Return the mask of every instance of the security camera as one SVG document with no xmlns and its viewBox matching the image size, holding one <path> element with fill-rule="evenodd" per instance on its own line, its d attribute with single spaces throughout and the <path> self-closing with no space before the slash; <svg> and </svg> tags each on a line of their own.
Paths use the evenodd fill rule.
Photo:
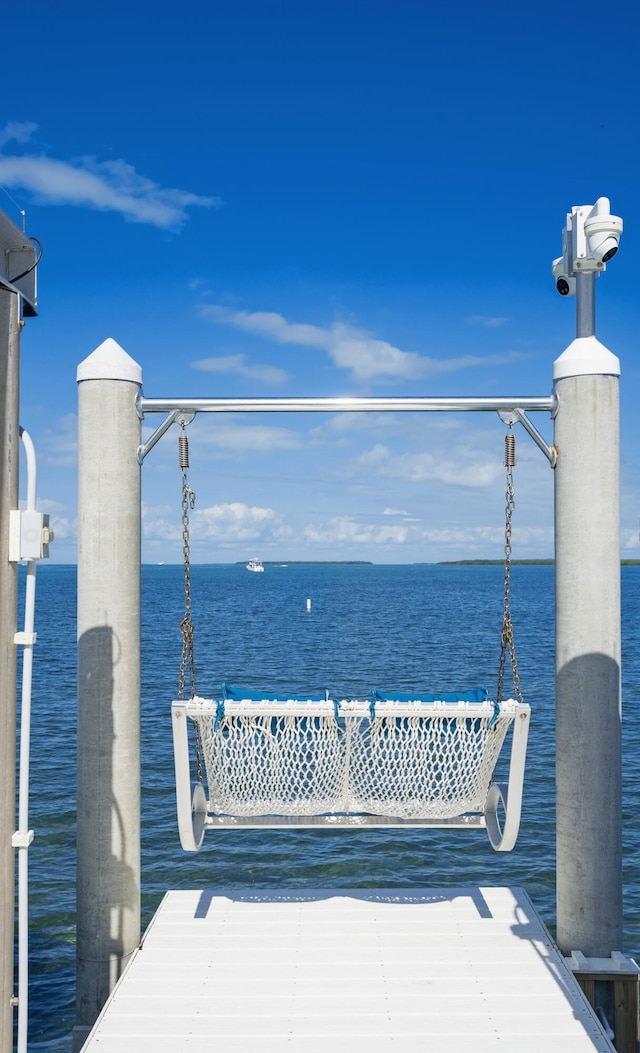
<svg viewBox="0 0 640 1053">
<path fill-rule="evenodd" d="M 623 222 L 621 218 L 610 214 L 610 201 L 605 197 L 600 197 L 584 219 L 585 260 L 581 261 L 583 267 L 590 269 L 589 264 L 599 269 L 604 269 L 605 265 L 614 257 L 618 250 L 619 242 L 623 227 Z"/>
<path fill-rule="evenodd" d="M 563 297 L 576 294 L 577 276 L 597 275 L 606 270 L 607 263 L 616 255 L 624 224 L 621 218 L 610 213 L 609 198 L 601 197 L 592 205 L 575 205 L 567 215 L 562 237 L 562 256 L 553 261 L 552 268 L 557 290 Z"/>
<path fill-rule="evenodd" d="M 553 261 L 552 270 L 554 276 L 556 280 L 556 288 L 559 294 L 563 296 L 575 295 L 576 289 L 576 280 L 575 275 L 571 274 L 566 271 L 566 266 L 564 257 L 560 257 Z"/>
<path fill-rule="evenodd" d="M 595 260 L 597 265 L 606 264 L 618 251 L 619 241 L 623 227 L 622 218 L 607 214 L 602 214 L 597 213 L 592 215 L 585 221 L 584 228 L 587 244 L 588 255 Z M 600 198 L 594 207 L 594 211 L 603 200 L 608 208 L 609 203 L 606 198 Z"/>
<path fill-rule="evenodd" d="M 556 279 L 556 288 L 559 294 L 563 296 L 575 295 L 576 289 L 576 280 L 575 276 L 563 274 Z"/>
</svg>

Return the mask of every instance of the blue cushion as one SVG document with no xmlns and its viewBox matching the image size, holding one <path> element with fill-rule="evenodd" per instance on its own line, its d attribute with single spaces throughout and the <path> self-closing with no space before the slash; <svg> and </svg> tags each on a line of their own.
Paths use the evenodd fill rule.
<svg viewBox="0 0 640 1053">
<path fill-rule="evenodd" d="M 470 702 L 482 702 L 488 700 L 488 691 L 484 687 L 457 692 L 434 693 L 416 692 L 382 692 L 375 689 L 372 696 L 373 701 L 406 702 L 414 701 L 429 702 L 440 701 L 454 703 L 459 701 Z"/>
<path fill-rule="evenodd" d="M 264 700 L 273 701 L 285 701 L 294 700 L 285 691 L 277 693 L 252 690 L 232 686 L 227 683 L 223 683 L 222 691 L 223 699 L 231 701 L 260 701 Z M 322 702 L 326 701 L 328 697 L 327 692 L 304 694 L 295 698 L 295 701 Z"/>
</svg>

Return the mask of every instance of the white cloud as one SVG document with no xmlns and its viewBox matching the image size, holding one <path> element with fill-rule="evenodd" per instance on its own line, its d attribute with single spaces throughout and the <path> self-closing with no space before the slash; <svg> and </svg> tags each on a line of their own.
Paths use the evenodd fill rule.
<svg viewBox="0 0 640 1053">
<path fill-rule="evenodd" d="M 231 545 L 239 542 L 258 541 L 263 544 L 288 539 L 291 535 L 291 531 L 273 509 L 257 506 L 251 506 L 238 502 L 216 505 L 195 512 L 192 517 L 192 537 L 195 542 L 206 540 Z"/>
<path fill-rule="evenodd" d="M 324 419 L 320 418 L 320 423 L 310 428 L 308 434 L 309 445 L 315 447 L 325 447 L 339 449 L 344 449 L 355 445 L 368 436 L 374 436 L 378 439 L 384 437 L 389 438 L 399 433 L 406 435 L 407 425 L 406 415 L 402 416 L 391 413 L 361 412 L 342 412 Z"/>
<path fill-rule="evenodd" d="M 378 525 L 358 522 L 354 517 L 346 515 L 332 518 L 322 525 L 318 526 L 311 524 L 305 528 L 304 535 L 306 540 L 313 543 L 350 544 L 392 544 L 397 545 L 406 543 L 410 534 L 410 528 L 403 525 Z"/>
<path fill-rule="evenodd" d="M 286 536 L 288 532 L 279 516 L 270 508 L 249 505 L 239 502 L 231 502 L 194 510 L 190 516 L 190 541 L 194 544 L 204 541 L 213 541 L 223 544 L 260 540 L 264 542 Z M 182 535 L 181 522 L 176 510 L 167 505 L 150 506 L 143 503 L 142 509 L 143 521 L 143 536 L 148 540 L 180 541 Z"/>
<path fill-rule="evenodd" d="M 0 132 L 0 150 L 7 143 L 13 141 L 21 144 L 27 142 L 38 129 L 38 125 L 32 122 L 9 121 Z"/>
<path fill-rule="evenodd" d="M 144 539 L 155 540 L 160 539 L 170 541 L 177 541 L 182 538 L 182 525 L 179 514 L 179 510 L 168 505 L 150 505 L 142 500 L 141 505 L 142 535 Z"/>
<path fill-rule="evenodd" d="M 496 546 L 495 558 L 500 558 L 503 552 L 504 544 L 504 527 L 496 526 L 482 526 L 480 527 L 447 527 L 426 529 L 421 532 L 422 541 L 435 545 L 450 546 L 459 551 L 475 551 L 479 547 L 487 552 L 487 546 Z"/>
<path fill-rule="evenodd" d="M 469 488 L 480 488 L 493 483 L 502 475 L 503 468 L 496 458 L 491 459 L 473 447 L 461 444 L 449 451 L 444 458 L 440 451 L 394 454 L 383 444 L 378 443 L 369 450 L 362 453 L 355 463 L 357 471 L 374 472 L 380 476 L 407 480 L 411 482 L 437 481 Z"/>
<path fill-rule="evenodd" d="M 248 378 L 257 380 L 266 384 L 273 385 L 283 384 L 289 379 L 289 375 L 285 370 L 265 364 L 255 363 L 247 363 L 246 356 L 242 354 L 204 358 L 191 363 L 192 368 L 207 372 L 234 374 Z"/>
<path fill-rule="evenodd" d="M 553 554 L 554 540 L 554 530 L 552 526 L 542 527 L 526 526 L 515 524 L 513 528 L 513 540 L 516 553 L 521 547 L 535 545 L 540 549 L 545 548 L 549 554 Z"/>
<path fill-rule="evenodd" d="M 509 317 L 499 316 L 474 315 L 469 318 L 469 323 L 482 326 L 486 328 L 498 328 L 504 326 L 509 321 Z"/>
<path fill-rule="evenodd" d="M 440 359 L 403 351 L 386 341 L 379 339 L 362 329 L 340 322 L 324 327 L 306 323 L 292 323 L 276 312 L 232 311 L 220 305 L 205 304 L 200 307 L 201 316 L 244 332 L 266 337 L 276 343 L 296 345 L 326 351 L 338 368 L 349 370 L 355 378 L 362 381 L 407 380 L 470 368 L 501 364 L 526 357 L 521 351 L 485 356 L 466 355 L 449 359 Z"/>
<path fill-rule="evenodd" d="M 417 520 L 400 524 L 382 524 L 364 522 L 351 515 L 334 517 L 320 524 L 309 524 L 304 531 L 306 541 L 317 544 L 334 545 L 384 546 L 411 547 L 413 552 L 423 550 L 425 560 L 430 558 L 435 546 L 439 549 L 438 559 L 445 558 L 447 550 L 454 549 L 454 555 L 459 552 L 474 552 L 481 548 L 484 553 L 495 548 L 495 558 L 500 558 L 504 544 L 504 528 L 499 526 L 446 526 L 435 528 L 427 528 L 417 525 Z"/>
<path fill-rule="evenodd" d="M 77 414 L 69 413 L 55 421 L 53 427 L 46 430 L 40 437 L 42 463 L 52 466 L 65 467 L 75 466 L 77 462 Z"/>
<path fill-rule="evenodd" d="M 247 452 L 268 454 L 278 450 L 292 450 L 300 448 L 305 444 L 299 433 L 283 427 L 244 423 L 228 414 L 223 421 L 215 415 L 217 419 L 206 424 L 199 433 L 198 442 L 200 450 L 207 448 L 227 452 L 243 453 Z"/>
<path fill-rule="evenodd" d="M 0 155 L 0 183 L 7 187 L 29 191 L 45 204 L 71 205 L 118 213 L 131 222 L 146 223 L 165 229 L 180 227 L 187 217 L 186 209 L 192 206 L 211 207 L 220 205 L 220 199 L 171 188 L 164 188 L 138 173 L 132 165 L 120 159 L 101 162 L 86 156 L 70 163 L 40 154 Z M 29 122 L 9 122 L 0 134 L 0 148 L 9 141 L 26 142 L 37 126 Z"/>
</svg>

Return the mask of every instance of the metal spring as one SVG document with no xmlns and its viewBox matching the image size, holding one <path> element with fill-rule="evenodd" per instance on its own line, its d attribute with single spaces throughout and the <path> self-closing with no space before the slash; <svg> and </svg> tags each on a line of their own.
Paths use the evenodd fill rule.
<svg viewBox="0 0 640 1053">
<path fill-rule="evenodd" d="M 189 468 L 189 461 L 188 438 L 186 434 L 181 434 L 179 437 L 179 450 L 180 468 L 185 469 Z"/>
<path fill-rule="evenodd" d="M 505 437 L 505 459 L 504 463 L 505 467 L 512 467 L 516 465 L 515 454 L 515 435 L 510 432 Z"/>
</svg>

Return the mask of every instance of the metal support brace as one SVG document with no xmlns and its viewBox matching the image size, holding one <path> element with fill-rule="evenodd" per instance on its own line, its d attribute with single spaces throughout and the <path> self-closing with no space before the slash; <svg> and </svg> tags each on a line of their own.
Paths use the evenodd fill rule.
<svg viewBox="0 0 640 1053">
<path fill-rule="evenodd" d="M 139 445 L 137 451 L 137 459 L 141 466 L 146 456 L 159 440 L 169 429 L 173 423 L 188 424 L 194 419 L 196 413 L 186 413 L 180 410 L 173 410 L 165 419 L 162 423 L 152 434 L 146 443 Z M 144 414 L 140 412 L 137 404 L 136 408 L 141 419 L 143 419 Z"/>
<path fill-rule="evenodd" d="M 147 442 L 138 446 L 137 453 L 137 460 L 141 466 L 146 455 L 155 445 L 177 419 L 180 412 L 176 410 L 169 414 L 162 423 L 153 433 Z"/>
<path fill-rule="evenodd" d="M 552 468 L 556 468 L 558 452 L 555 446 L 549 446 L 522 409 L 515 407 L 508 412 L 498 411 L 499 418 L 505 423 L 520 423 L 548 459 Z M 555 409 L 551 415 L 553 416 L 557 413 L 557 404 Z"/>
</svg>

